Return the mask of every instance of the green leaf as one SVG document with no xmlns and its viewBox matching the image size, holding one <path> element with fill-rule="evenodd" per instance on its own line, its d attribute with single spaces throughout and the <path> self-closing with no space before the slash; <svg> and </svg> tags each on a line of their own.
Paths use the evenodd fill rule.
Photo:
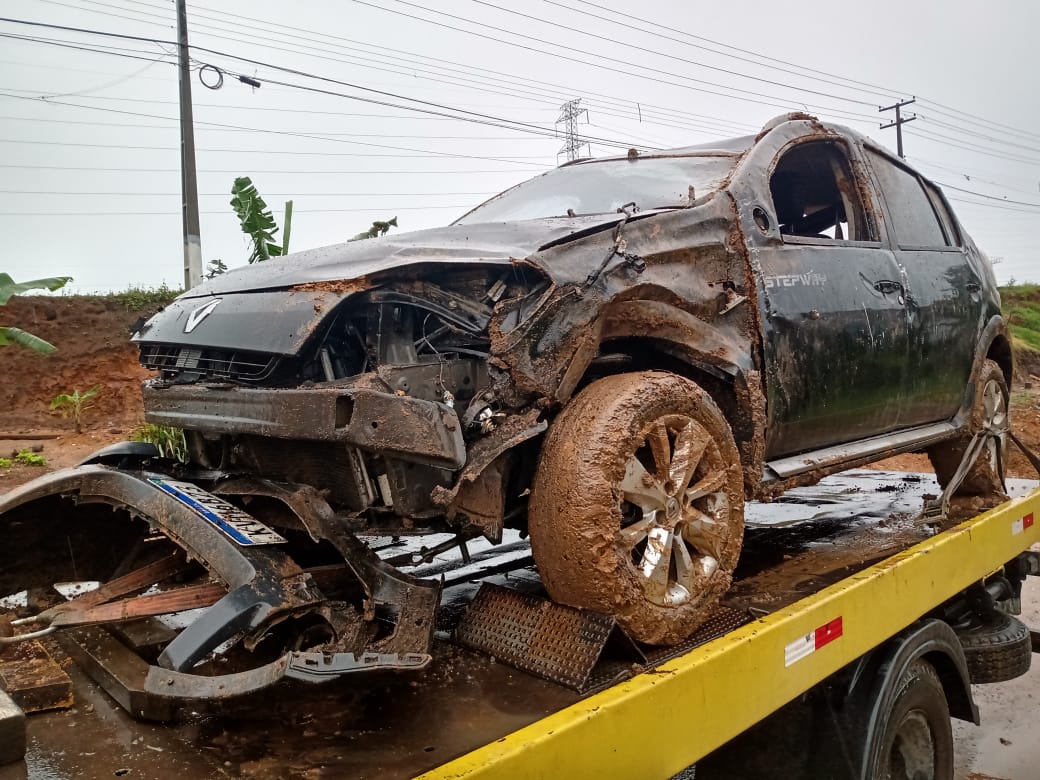
<svg viewBox="0 0 1040 780">
<path fill-rule="evenodd" d="M 387 221 L 373 221 L 372 226 L 367 230 L 352 237 L 347 241 L 357 241 L 384 235 L 389 231 L 391 227 L 398 227 L 397 216 Z"/>
<path fill-rule="evenodd" d="M 56 351 L 56 347 L 44 340 L 32 334 L 12 326 L 0 326 L 0 346 L 13 344 L 27 348 L 42 354 L 49 354 Z"/>
<path fill-rule="evenodd" d="M 263 262 L 270 258 L 281 254 L 281 244 L 274 241 L 274 235 L 280 230 L 272 214 L 249 177 L 239 177 L 234 180 L 230 204 L 238 217 L 242 231 L 251 239 L 252 251 L 248 259 L 248 263 Z"/>
<path fill-rule="evenodd" d="M 7 273 L 0 272 L 0 305 L 5 305 L 11 297 L 30 290 L 43 289 L 54 291 L 65 286 L 73 277 L 59 277 L 43 278 L 20 283 L 15 283 Z"/>
</svg>

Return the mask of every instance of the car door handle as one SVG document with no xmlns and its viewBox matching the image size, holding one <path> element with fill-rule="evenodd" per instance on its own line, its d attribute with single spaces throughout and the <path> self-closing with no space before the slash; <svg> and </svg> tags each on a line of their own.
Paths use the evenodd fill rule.
<svg viewBox="0 0 1040 780">
<path fill-rule="evenodd" d="M 874 289 L 884 294 L 889 294 L 897 292 L 902 292 L 904 288 L 902 284 L 898 282 L 890 280 L 881 280 L 874 283 Z"/>
</svg>

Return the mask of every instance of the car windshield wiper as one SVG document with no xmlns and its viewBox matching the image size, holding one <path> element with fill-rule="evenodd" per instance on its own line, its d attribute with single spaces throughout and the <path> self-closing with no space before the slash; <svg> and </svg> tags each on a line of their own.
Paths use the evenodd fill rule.
<svg viewBox="0 0 1040 780">
<path fill-rule="evenodd" d="M 588 275 L 583 288 L 588 289 L 596 282 L 612 258 L 619 254 L 629 261 L 642 263 L 645 268 L 645 262 L 640 258 L 628 255 L 625 250 L 625 241 L 623 235 L 623 229 L 629 219 L 633 217 L 638 211 L 638 205 L 634 201 L 625 204 L 618 208 L 616 212 L 624 215 L 623 219 L 617 224 L 614 230 L 614 239 L 610 250 L 598 267 Z M 634 266 L 641 272 L 642 268 Z"/>
</svg>

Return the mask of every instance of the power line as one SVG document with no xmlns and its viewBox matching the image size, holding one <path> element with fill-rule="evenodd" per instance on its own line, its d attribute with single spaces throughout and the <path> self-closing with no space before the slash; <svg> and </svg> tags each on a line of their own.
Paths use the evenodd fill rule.
<svg viewBox="0 0 1040 780">
<path fill-rule="evenodd" d="M 661 29 L 676 33 L 695 40 L 707 42 L 717 46 L 761 59 L 774 64 L 768 66 L 776 69 L 776 63 L 800 69 L 816 75 L 810 78 L 837 86 L 843 84 L 819 76 L 832 76 L 878 96 L 885 96 L 900 93 L 904 90 L 894 90 L 849 78 L 842 77 L 785 60 L 767 56 L 693 33 L 609 8 L 603 5 L 601 0 L 594 2 L 587 0 L 575 0 L 582 4 L 598 11 L 606 11 L 614 15 L 627 20 L 624 26 L 630 27 L 630 21 L 634 20 Z M 580 11 L 563 3 L 552 0 L 544 0 L 542 2 L 606 21 L 612 21 L 589 11 Z M 753 60 L 702 47 L 696 46 L 711 52 L 753 64 L 763 65 Z M 651 33 L 663 38 L 693 46 L 687 42 L 657 33 Z M 800 74 L 777 67 L 777 69 L 795 75 Z"/>
<path fill-rule="evenodd" d="M 290 192 L 282 193 L 265 191 L 263 194 L 268 197 L 363 197 L 367 198 L 382 197 L 404 197 L 480 196 L 487 197 L 497 194 L 497 191 L 431 192 L 354 192 L 346 193 L 324 192 Z M 145 192 L 45 190 L 14 190 L 0 189 L 0 195 L 88 196 L 151 197 L 177 197 L 179 192 Z M 230 190 L 221 192 L 199 193 L 201 197 L 227 197 L 231 195 Z"/>
<path fill-rule="evenodd" d="M 554 50 L 550 51 L 481 33 L 396 10 L 387 8 L 365 0 L 353 0 L 357 4 L 455 31 L 533 52 L 621 74 L 646 79 L 646 75 L 606 65 L 603 61 L 591 62 L 566 55 L 559 51 L 569 51 L 598 58 L 602 55 L 557 43 L 553 44 Z M 770 95 L 723 85 L 621 60 L 615 60 L 652 73 L 678 78 L 694 83 L 704 84 L 765 99 L 760 100 L 750 97 L 740 98 L 732 94 L 653 77 L 654 82 L 714 95 L 779 108 L 790 108 L 790 100 L 784 100 Z M 431 13 L 514 35 L 521 38 L 538 41 L 539 39 L 482 23 L 475 22 L 402 0 L 394 0 L 400 4 Z M 843 115 L 863 119 L 866 115 L 856 114 L 818 105 L 806 104 L 814 109 L 822 109 L 834 115 Z"/>
<path fill-rule="evenodd" d="M 236 105 L 228 103 L 219 104 L 196 102 L 196 107 L 229 110 L 261 111 L 265 113 L 295 113 L 311 115 L 362 118 L 386 118 L 398 120 L 433 121 L 457 121 L 456 117 L 446 117 L 412 116 L 408 114 L 384 114 L 330 111 L 314 109 L 299 109 L 275 106 Z M 177 101 L 148 98 L 138 98 L 114 96 L 84 95 L 84 99 L 146 104 L 177 105 Z M 24 93 L 31 97 L 39 97 L 41 89 L 29 90 L 0 85 L 0 91 L 11 93 Z M 71 70 L 82 71 L 76 68 L 59 68 L 63 70 Z M 557 109 L 545 109 L 554 113 Z M 537 120 L 528 120 L 533 124 Z"/>
<path fill-rule="evenodd" d="M 424 134 L 349 133 L 344 132 L 320 131 L 327 136 L 338 136 L 366 138 L 370 137 L 381 138 L 437 140 L 492 141 L 532 141 L 543 142 L 547 139 L 541 137 L 519 136 L 467 136 L 463 135 L 443 136 Z M 176 124 L 159 125 L 107 122 L 96 122 L 81 120 L 52 119 L 37 117 L 0 116 L 0 120 L 36 122 L 69 125 L 96 126 L 122 128 L 167 130 L 176 128 Z M 270 132 L 310 134 L 318 131 L 273 130 L 249 127 L 204 127 L 203 129 L 214 131 L 241 132 Z M 0 91 L 0 97 L 21 97 L 6 95 Z M 81 106 L 85 108 L 94 108 L 89 106 Z M 44 102 L 51 101 L 40 98 Z M 203 125 L 208 123 L 198 122 Z"/>
<path fill-rule="evenodd" d="M 444 159 L 444 154 L 410 154 L 406 155 L 383 153 L 366 153 L 323 151 L 283 150 L 264 150 L 233 148 L 205 148 L 199 147 L 199 151 L 215 152 L 313 156 L 327 157 L 340 156 L 366 158 L 423 159 Z M 117 149 L 122 150 L 158 150 L 171 152 L 176 151 L 168 146 L 159 146 L 48 141 L 0 138 L 0 142 L 38 145 Z M 522 163 L 523 159 L 544 160 L 544 156 L 516 156 L 509 162 L 516 162 L 544 170 L 550 166 L 531 163 Z M 476 159 L 488 161 L 499 161 L 500 158 L 469 155 L 469 159 Z"/>
<path fill-rule="evenodd" d="M 273 32 L 279 36 L 278 41 L 283 41 L 287 36 L 313 43 L 317 42 L 315 38 L 306 36 L 287 34 L 285 30 L 293 30 L 319 36 L 336 42 L 334 51 L 339 52 L 344 48 L 343 43 L 349 43 L 361 45 L 379 52 L 391 52 L 405 57 L 390 57 L 390 59 L 403 59 L 411 69 L 415 62 L 430 63 L 445 63 L 463 68 L 464 72 L 490 74 L 493 81 L 509 84 L 517 83 L 513 75 L 481 67 L 476 67 L 449 60 L 417 54 L 357 40 L 278 23 Z M 198 11 L 193 11 L 193 18 L 209 19 L 222 24 L 235 24 L 237 28 L 242 28 L 269 32 L 248 22 L 262 21 L 252 17 L 247 17 L 214 9 L 206 9 L 235 20 L 231 22 L 202 14 Z M 644 108 L 649 108 L 677 116 L 682 116 L 732 127 L 744 127 L 754 130 L 759 128 L 731 121 L 644 103 Z M 573 94 L 575 90 L 572 86 L 566 86 L 529 79 L 521 79 L 525 83 L 539 85 L 553 90 L 554 94 L 540 97 L 547 99 L 558 99 L 562 96 Z M 618 106 L 622 105 L 615 95 L 590 92 L 584 85 L 580 90 L 586 98 L 590 95 L 607 100 L 605 105 Z M 437 64 L 432 66 L 458 74 L 459 70 Z M 305 52 L 309 56 L 317 56 L 322 59 L 341 60 L 315 55 L 312 49 Z M 127 0 L 150 8 L 154 7 L 137 0 Z M 635 101 L 624 101 L 623 106 L 635 105 Z M 631 110 L 630 115 L 635 118 L 636 112 Z M 223 30 L 223 28 L 213 28 L 207 24 L 207 28 Z M 328 48 L 319 51 L 329 52 Z M 485 76 L 484 83 L 489 83 Z M 373 52 L 364 51 L 367 55 Z M 262 40 L 276 40 L 266 38 Z"/>
<path fill-rule="evenodd" d="M 887 88 L 881 87 L 852 79 L 844 78 L 843 76 L 842 80 L 854 85 L 859 85 L 854 88 L 864 91 L 872 92 L 874 94 L 889 94 L 893 92 L 898 92 L 898 90 L 892 90 Z M 744 53 L 749 54 L 753 54 L 745 50 L 705 38 L 681 31 L 675 30 L 675 28 L 670 28 L 660 25 L 654 25 L 662 28 L 674 31 L 695 39 L 708 41 L 720 46 Z M 757 56 L 772 63 L 779 63 L 788 65 L 805 70 L 811 73 L 822 74 L 824 72 L 803 66 L 790 63 L 786 61 L 755 54 L 754 56 Z M 551 4 L 577 12 L 578 10 L 557 2 L 552 2 L 552 0 L 545 0 Z M 217 12 L 223 15 L 238 19 L 244 19 L 246 18 L 239 15 L 226 13 L 218 11 Z M 839 82 L 835 82 L 828 79 L 821 79 L 811 76 L 809 78 L 822 81 L 826 83 L 831 83 L 836 85 L 840 85 Z M 611 13 L 631 19 L 636 18 L 629 15 L 621 14 L 620 13 L 609 9 L 604 9 L 609 11 Z M 137 0 L 127 0 L 130 2 L 150 8 L 154 7 Z M 319 33 L 324 37 L 331 38 L 337 40 L 345 40 L 349 41 L 352 39 L 345 39 L 335 36 Z M 598 8 L 600 7 L 583 0 L 578 0 L 578 2 Z M 706 49 L 725 56 L 734 56 L 712 49 Z M 283 35 L 283 25 L 278 25 L 278 34 Z M 443 60 L 438 60 L 435 58 L 431 58 L 423 57 L 423 59 L 443 62 Z M 373 47 L 378 48 L 388 51 L 398 51 L 400 50 L 387 49 L 384 47 Z M 745 58 L 738 57 L 735 59 L 738 59 L 749 62 L 754 62 Z M 476 69 L 484 72 L 499 73 L 495 71 L 488 71 L 485 69 Z M 670 40 L 679 40 L 668 36 L 660 36 Z M 584 15 L 590 15 L 600 19 L 604 18 L 593 14 L 586 14 Z M 659 35 L 659 34 L 644 30 L 644 32 L 654 35 Z M 781 71 L 792 73 L 792 75 L 798 75 L 791 71 L 787 71 L 781 68 Z M 717 120 L 714 118 L 705 118 L 712 122 Z M 626 23 L 626 29 L 630 29 L 631 25 Z M 687 42 L 682 42 L 687 45 L 694 46 L 694 44 L 690 44 Z M 435 23 L 430 20 L 421 20 L 426 22 Z M 302 30 L 302 28 L 291 28 L 289 29 Z M 660 107 L 654 107 L 661 110 L 668 110 L 666 109 L 660 109 Z M 769 67 L 775 68 L 775 64 Z M 382 9 L 391 12 L 389 9 Z M 472 31 L 463 31 L 467 33 Z M 695 47 L 698 48 L 706 48 L 704 47 Z M 211 19 L 214 17 L 206 17 Z M 314 39 L 306 39 L 310 41 Z M 761 63 L 753 63 L 757 65 Z M 685 112 L 677 112 L 681 114 Z M 701 130 L 705 128 L 697 128 Z M 292 36 L 295 37 L 303 37 L 299 36 Z M 797 89 L 797 88 L 792 86 L 792 88 Z M 879 91 L 884 89 L 884 92 Z M 645 22 L 647 20 L 641 20 Z M 584 93 L 587 90 L 583 90 Z"/>
<path fill-rule="evenodd" d="M 1007 124 L 999 122 L 962 111 L 925 98 L 921 98 L 922 104 L 930 105 L 938 113 L 955 118 L 966 117 L 960 121 L 978 126 L 992 126 L 1011 133 L 1034 139 L 1040 139 L 1040 134 L 1019 129 Z"/>
<path fill-rule="evenodd" d="M 679 29 L 604 7 L 601 1 L 575 0 L 583 5 L 599 11 L 606 11 L 625 20 L 625 29 L 635 29 L 688 45 L 695 46 L 679 39 L 631 26 L 632 20 L 680 34 L 684 36 L 762 59 L 772 63 L 778 63 L 801 69 L 817 75 L 811 78 L 840 87 L 840 82 L 818 77 L 835 75 L 784 60 L 766 56 Z M 962 111 L 922 97 L 921 102 L 930 105 L 954 118 L 966 117 L 960 121 L 972 124 L 986 123 L 1012 133 L 1040 139 L 1040 134 L 1030 133 L 1008 125 Z M 877 95 L 887 95 L 898 94 L 906 90 L 888 88 L 844 77 L 835 77 L 862 90 Z M 612 21 L 590 11 L 581 11 L 556 0 L 542 0 L 548 4 L 607 21 Z M 713 49 L 697 46 L 724 56 L 734 56 Z M 761 64 L 743 57 L 734 58 L 753 64 Z M 795 75 L 799 74 L 781 68 L 780 70 Z"/>
<path fill-rule="evenodd" d="M 211 49 L 199 49 L 215 53 L 219 56 L 229 56 L 233 58 L 267 67 L 271 67 L 301 74 L 306 77 L 317 78 L 324 78 L 314 74 L 310 74 L 292 69 L 285 69 L 277 66 L 246 58 L 238 57 L 222 52 L 217 52 Z M 303 85 L 267 80 L 269 83 L 282 84 L 290 88 L 301 89 L 322 92 L 327 94 L 331 91 L 325 90 L 314 90 Z M 347 95 L 340 93 L 331 93 L 338 96 L 352 99 L 363 100 L 365 99 L 354 95 Z M 404 110 L 413 111 L 418 110 L 413 106 L 404 106 L 392 105 L 392 107 Z M 111 34 L 118 37 L 136 39 L 140 39 L 140 36 L 123 36 L 119 34 Z M 353 88 L 369 89 L 352 84 L 346 82 L 342 82 Z M 941 142 L 954 140 L 947 137 L 937 136 Z M 463 117 L 453 116 L 444 116 L 445 119 L 464 119 Z M 414 101 L 414 98 L 400 97 L 407 101 Z M 147 39 L 157 43 L 165 43 L 156 39 Z M 52 25 L 43 25 L 50 27 L 58 27 L 65 30 L 62 26 Z M 448 106 L 447 110 L 454 111 L 459 109 Z M 76 30 L 81 30 L 85 28 L 70 28 Z M 601 139 L 599 142 L 607 141 L 607 139 Z M 512 122 L 512 120 L 501 120 L 507 122 Z M 1006 159 L 1022 159 L 1020 158 L 1005 158 Z M 433 23 L 431 20 L 421 20 Z M 18 22 L 20 22 L 24 20 L 12 20 Z M 381 9 L 385 11 L 389 11 L 389 9 Z M 97 32 L 99 31 L 88 31 L 86 32 Z M 378 93 L 379 90 L 372 90 Z M 516 129 L 514 126 L 509 129 Z M 462 31 L 466 33 L 472 31 Z M 41 23 L 32 23 L 35 24 L 43 24 Z M 955 142 L 953 145 L 958 146 Z M 998 157 L 1001 155 L 993 155 Z"/>
<path fill-rule="evenodd" d="M 1040 203 L 1035 203 L 1015 200 L 1004 197 L 990 195 L 944 183 L 936 180 L 935 183 L 945 188 L 954 190 L 958 192 L 1004 203 L 1023 206 L 1027 206 L 1040 209 Z"/>
<path fill-rule="evenodd" d="M 443 116 L 449 116 L 464 121 L 523 132 L 533 133 L 549 137 L 555 137 L 554 131 L 535 125 L 502 118 L 445 105 L 399 95 L 329 78 L 232 55 L 218 52 L 220 56 L 228 56 L 232 58 L 320 80 L 344 85 L 361 90 L 394 97 L 404 100 L 443 109 L 442 111 L 412 106 L 405 106 L 385 101 L 292 83 L 266 78 L 265 82 L 298 89 L 370 103 Z M 604 145 L 625 148 L 631 145 L 628 141 L 588 137 L 588 140 Z M 115 111 L 117 110 L 79 104 L 65 103 L 69 105 L 96 110 Z M 318 140 L 340 140 L 313 136 L 307 134 L 286 132 L 285 134 L 314 138 Z M 34 99 L 24 96 L 7 93 L 6 96 L 18 99 Z M 445 156 L 468 157 L 465 155 L 443 152 Z M 244 75 L 225 68 L 228 73 L 240 77 Z M 400 148 L 368 143 L 367 145 L 385 148 Z M 48 100 L 47 104 L 62 105 L 60 101 Z M 139 114 L 156 118 L 169 119 L 169 117 Z M 235 127 L 216 123 L 206 123 L 214 126 Z M 466 115 L 448 114 L 443 111 L 452 111 Z M 259 132 L 274 132 L 259 128 L 255 128 Z"/>
<path fill-rule="evenodd" d="M 1035 194 L 1035 190 L 1024 190 L 1005 182 L 985 177 L 999 175 L 992 172 L 980 174 L 971 173 L 967 171 L 952 167 L 916 156 L 908 158 L 919 168 L 923 166 L 940 170 L 962 177 L 967 181 L 978 182 L 1004 188 L 1010 191 L 1030 195 Z M 1019 179 L 1019 181 L 1029 181 L 1034 184 L 1036 180 Z"/>
<path fill-rule="evenodd" d="M 48 217 L 65 216 L 101 217 L 106 216 L 156 216 L 179 217 L 179 211 L 114 211 L 92 212 L 0 212 L 0 217 L 9 216 L 44 216 Z M 457 210 L 473 208 L 473 204 L 458 205 L 389 206 L 373 208 L 304 209 L 294 209 L 294 213 L 359 213 L 370 212 L 383 213 L 397 211 L 420 211 L 436 209 L 448 209 Z M 199 213 L 210 215 L 229 215 L 229 210 L 221 210 L 203 211 Z"/>
<path fill-rule="evenodd" d="M 649 119 L 651 115 L 662 116 L 689 117 L 685 125 L 679 125 L 659 120 L 652 120 L 656 124 L 671 127 L 696 129 L 702 131 L 707 130 L 715 134 L 722 132 L 733 132 L 731 131 L 721 131 L 716 127 L 708 127 L 704 122 L 732 127 L 742 127 L 740 123 L 724 120 L 714 117 L 710 117 L 649 104 L 644 105 L 645 110 L 639 112 L 632 110 L 629 106 L 635 106 L 635 103 L 625 103 L 621 109 L 615 97 L 589 91 L 582 89 L 586 94 L 608 99 L 608 105 L 614 106 L 613 111 L 623 113 L 631 118 L 636 118 L 637 113 L 641 114 L 640 121 L 645 117 Z M 405 61 L 409 76 L 415 69 L 416 58 L 425 61 L 439 63 L 446 63 L 464 68 L 464 71 L 460 71 L 456 68 L 446 68 L 439 64 L 432 66 L 453 73 L 466 72 L 475 73 L 491 73 L 493 81 L 506 83 L 511 86 L 517 83 L 515 79 L 509 78 L 507 74 L 483 68 L 476 68 L 447 60 L 420 55 L 416 55 L 387 47 L 373 45 L 366 42 L 357 42 L 352 39 L 329 35 L 322 33 L 314 33 L 338 41 L 344 41 L 350 43 L 359 43 L 369 48 L 406 55 Z M 278 38 L 267 38 L 253 34 L 250 39 L 273 41 L 284 43 L 286 37 L 299 38 L 313 43 L 314 39 L 285 32 L 287 25 L 279 24 L 276 31 Z M 573 89 L 526 79 L 526 83 L 539 84 L 552 90 L 557 94 L 548 96 L 548 99 L 556 99 L 565 94 L 573 94 Z M 525 89 L 522 95 L 515 92 L 498 92 L 498 94 L 505 94 L 530 100 L 540 100 L 547 99 L 547 96 L 539 94 L 534 97 L 530 97 L 533 93 Z M 467 86 L 474 83 L 487 84 L 489 80 L 485 77 L 478 82 L 466 78 L 462 83 L 458 81 L 445 81 L 441 79 L 433 79 L 442 83 L 451 84 L 455 86 Z M 339 62 L 347 62 L 341 57 L 325 57 L 315 54 L 313 50 L 308 50 L 304 52 L 307 56 Z M 248 29 L 266 31 L 254 25 L 250 25 L 245 21 L 235 22 L 236 30 L 244 28 Z M 194 21 L 193 28 L 208 29 L 217 29 L 223 32 L 223 28 L 217 28 Z M 207 33 L 213 37 L 239 42 L 243 42 L 241 39 Z M 245 20 L 245 17 L 218 11 L 216 12 L 239 20 Z M 204 19 L 215 19 L 193 10 L 193 19 L 201 16 Z M 267 47 L 284 51 L 298 52 L 269 44 Z M 344 48 L 340 43 L 334 51 L 338 53 Z M 288 26 L 288 29 L 307 31 L 300 28 Z M 487 91 L 487 86 L 480 86 L 481 91 Z M 148 8 L 153 8 L 153 6 L 137 2 Z M 91 11 L 95 13 L 105 14 L 107 12 Z M 758 129 L 747 125 L 746 127 L 753 130 Z M 401 59 L 401 57 L 392 57 L 389 59 Z M 507 76 L 506 80 L 498 77 L 500 76 Z M 224 20 L 215 20 L 222 24 Z M 424 69 L 423 73 L 432 73 Z M 367 50 L 364 54 L 371 54 Z M 370 67 L 362 63 L 363 67 Z M 397 74 L 401 71 L 392 71 Z M 304 48 L 300 46 L 296 48 Z M 321 51 L 329 51 L 325 49 Z"/>
<path fill-rule="evenodd" d="M 967 130 L 963 128 L 923 114 L 920 117 L 937 126 L 970 136 L 994 143 L 998 143 L 1015 148 L 1037 153 L 1040 153 L 1040 147 L 1034 146 L 1029 146 L 1013 141 L 1002 139 L 993 135 L 977 131 Z"/>
<path fill-rule="evenodd" d="M 792 87 L 788 84 L 750 75 L 692 60 L 605 36 L 555 22 L 550 22 L 543 18 L 504 7 L 482 0 L 471 0 L 476 4 L 562 29 L 570 31 L 615 45 L 621 45 L 642 52 L 730 75 L 788 89 L 796 89 L 807 94 L 841 100 L 861 105 L 874 105 L 874 103 L 810 89 Z M 428 11 L 430 9 L 400 0 L 396 0 L 406 5 Z M 481 23 L 481 25 L 502 32 L 509 32 L 501 28 Z M 441 12 L 437 12 L 455 19 L 463 18 Z M 522 37 L 534 40 L 540 40 L 524 34 Z M 761 93 L 748 92 L 757 95 Z M 677 76 L 681 74 L 669 74 Z M 592 53 L 581 51 L 586 54 Z"/>
<path fill-rule="evenodd" d="M 262 133 L 349 144 L 399 151 L 431 153 L 437 156 L 466 159 L 487 159 L 505 162 L 517 162 L 517 159 L 502 158 L 489 156 L 479 157 L 463 153 L 441 152 L 433 150 L 404 147 L 338 138 L 331 138 L 305 133 L 272 130 L 264 128 L 252 128 L 218 123 L 198 121 L 198 125 L 245 130 L 251 130 Z M 80 104 L 54 100 L 38 101 L 48 105 L 70 106 L 91 110 L 172 121 L 171 117 Z M 36 99 L 0 92 L 0 96 L 32 101 Z"/>
<path fill-rule="evenodd" d="M 950 146 L 1000 159 L 1026 163 L 1036 166 L 1040 166 L 1040 160 L 1009 153 L 998 152 L 983 146 L 966 141 L 930 131 L 919 129 L 913 130 L 906 130 L 908 134 L 918 136 Z"/>
<path fill-rule="evenodd" d="M 549 136 L 554 133 L 546 128 L 490 115 L 363 86 L 358 84 L 282 66 L 205 47 L 192 46 L 192 49 L 303 77 L 317 80 L 413 103 L 419 106 L 404 106 L 381 100 L 325 90 L 266 78 L 264 82 L 321 93 L 335 95 L 348 99 L 444 116 L 445 111 L 453 112 L 454 118 L 513 129 L 525 129 Z M 102 36 L 156 43 L 170 43 L 161 40 L 97 30 L 1 17 L 2 21 Z M 623 148 L 628 147 L 630 143 L 609 139 L 589 138 L 596 143 Z M 224 68 L 225 71 L 237 77 L 247 75 Z"/>
<path fill-rule="evenodd" d="M 1004 205 L 989 202 L 972 200 L 955 196 L 947 196 L 949 200 L 960 203 L 996 209 L 1004 211 L 1029 214 L 1035 216 L 1038 212 L 1032 209 L 1016 207 L 1012 205 Z"/>
<path fill-rule="evenodd" d="M 418 174 L 435 175 L 519 173 L 531 174 L 529 169 L 472 169 L 426 170 L 419 169 L 401 170 L 371 169 L 337 170 L 326 169 L 318 170 L 302 170 L 298 169 L 288 170 L 256 169 L 250 166 L 251 174 L 323 175 L 394 175 L 401 174 L 414 175 Z M 0 164 L 0 168 L 39 170 L 119 172 L 179 173 L 179 168 L 110 167 L 70 166 L 11 164 Z M 239 169 L 200 169 L 199 174 L 239 174 L 243 171 Z"/>
</svg>

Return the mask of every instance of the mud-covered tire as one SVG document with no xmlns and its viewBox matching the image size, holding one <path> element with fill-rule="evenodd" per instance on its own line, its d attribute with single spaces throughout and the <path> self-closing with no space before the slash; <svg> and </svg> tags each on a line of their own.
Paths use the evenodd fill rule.
<svg viewBox="0 0 1040 780">
<path fill-rule="evenodd" d="M 529 506 L 529 526 L 534 556 L 546 589 L 555 601 L 612 615 L 633 638 L 651 644 L 675 644 L 690 635 L 707 616 L 729 585 L 741 549 L 744 523 L 743 477 L 738 453 L 727 421 L 710 396 L 695 383 L 674 374 L 652 371 L 609 376 L 593 383 L 573 399 L 553 424 L 543 447 Z"/>
<path fill-rule="evenodd" d="M 968 471 L 955 494 L 961 496 L 1004 496 L 1004 487 L 997 463 L 998 451 L 1000 464 L 1006 462 L 1008 435 L 1008 412 L 1009 392 L 1003 372 L 997 363 L 987 359 L 983 365 L 976 383 L 975 398 L 967 431 L 964 435 L 930 448 L 928 454 L 940 486 L 945 489 L 957 470 L 974 434 L 989 426 L 1006 432 L 1000 437 L 988 437 L 986 444 L 976 461 Z"/>
<path fill-rule="evenodd" d="M 1031 667 L 1032 646 L 1029 628 L 1018 619 L 995 610 L 978 621 L 978 625 L 956 632 L 964 651 L 971 682 L 975 685 L 1007 681 L 1025 674 Z"/>
</svg>

